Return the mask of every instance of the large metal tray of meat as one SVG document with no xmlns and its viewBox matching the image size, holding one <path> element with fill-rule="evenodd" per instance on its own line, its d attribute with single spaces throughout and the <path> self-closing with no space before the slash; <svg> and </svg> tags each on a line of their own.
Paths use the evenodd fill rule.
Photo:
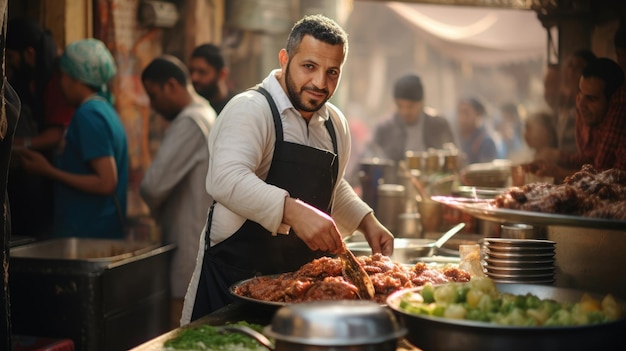
<svg viewBox="0 0 626 351">
<path fill-rule="evenodd" d="M 238 282 L 234 284 L 229 288 L 229 292 L 235 299 L 260 307 L 271 310 L 275 310 L 283 306 L 289 305 L 291 303 L 287 302 L 270 301 L 253 298 L 246 296 L 241 295 L 236 292 L 237 288 L 246 284 L 256 278 L 276 278 L 280 276 L 280 273 L 275 275 L 271 275 L 259 276 L 244 280 Z"/>
<path fill-rule="evenodd" d="M 276 309 L 283 306 L 287 305 L 289 303 L 283 302 L 269 301 L 258 299 L 253 298 L 246 296 L 241 295 L 236 292 L 238 288 L 247 284 L 251 281 L 258 278 L 275 278 L 281 275 L 277 274 L 275 275 L 259 276 L 240 281 L 230 286 L 229 293 L 235 298 L 241 301 L 262 307 L 272 309 Z"/>
<path fill-rule="evenodd" d="M 437 202 L 450 206 L 480 219 L 503 223 L 522 223 L 538 225 L 554 225 L 602 229 L 621 230 L 626 230 L 626 221 L 598 218 L 594 218 L 578 216 L 537 212 L 498 208 L 492 205 L 490 199 L 479 199 L 444 196 L 434 196 L 430 198 Z"/>
</svg>

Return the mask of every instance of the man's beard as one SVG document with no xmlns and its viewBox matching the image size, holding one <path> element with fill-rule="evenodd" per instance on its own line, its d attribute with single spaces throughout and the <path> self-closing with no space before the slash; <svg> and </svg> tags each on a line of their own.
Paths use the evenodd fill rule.
<svg viewBox="0 0 626 351">
<path fill-rule="evenodd" d="M 301 111 L 310 112 L 316 112 L 327 102 L 330 97 L 327 89 L 318 89 L 314 87 L 302 87 L 300 90 L 300 95 L 294 81 L 290 78 L 290 61 L 287 65 L 285 74 L 285 78 L 287 90 L 287 94 L 291 102 L 296 109 Z M 314 101 L 309 101 L 309 105 L 313 107 L 308 107 L 302 99 L 301 94 L 304 90 L 309 90 L 326 94 L 326 98 L 316 105 Z"/>
<path fill-rule="evenodd" d="M 219 96 L 219 90 L 218 81 L 216 80 L 209 83 L 211 84 L 199 86 L 198 84 L 194 84 L 194 87 L 197 93 L 209 101 Z"/>
</svg>

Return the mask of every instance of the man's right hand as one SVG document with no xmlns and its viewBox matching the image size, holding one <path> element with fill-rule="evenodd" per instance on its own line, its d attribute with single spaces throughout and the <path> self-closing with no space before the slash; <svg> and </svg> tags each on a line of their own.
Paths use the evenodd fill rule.
<svg viewBox="0 0 626 351">
<path fill-rule="evenodd" d="M 329 215 L 318 209 L 300 200 L 287 197 L 285 201 L 283 217 L 283 222 L 289 225 L 293 230 L 307 245 L 312 250 L 317 250 L 326 251 L 335 254 L 341 253 L 344 249 L 341 236 L 334 221 Z"/>
</svg>

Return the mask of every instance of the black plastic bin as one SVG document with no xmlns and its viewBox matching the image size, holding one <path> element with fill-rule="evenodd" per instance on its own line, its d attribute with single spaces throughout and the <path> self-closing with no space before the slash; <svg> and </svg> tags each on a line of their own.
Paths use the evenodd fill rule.
<svg viewBox="0 0 626 351">
<path fill-rule="evenodd" d="M 10 255 L 9 280 L 13 334 L 72 339 L 77 350 L 104 351 L 126 350 L 167 331 L 170 327 L 169 287 L 170 255 L 176 246 L 111 240 L 68 238 L 42 241 L 13 248 Z"/>
</svg>

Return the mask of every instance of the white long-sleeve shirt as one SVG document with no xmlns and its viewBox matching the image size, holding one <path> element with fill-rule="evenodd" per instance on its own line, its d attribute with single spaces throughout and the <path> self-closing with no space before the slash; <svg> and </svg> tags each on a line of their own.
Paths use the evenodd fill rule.
<svg viewBox="0 0 626 351">
<path fill-rule="evenodd" d="M 215 245 L 233 234 L 248 219 L 256 222 L 272 233 L 287 233 L 289 229 L 282 221 L 285 197 L 289 195 L 287 191 L 265 182 L 271 164 L 275 142 L 275 129 L 272 114 L 264 96 L 254 91 L 247 91 L 233 98 L 225 107 L 210 134 L 209 145 L 211 152 L 208 175 L 206 181 L 207 190 L 217 202 L 211 228 L 211 245 Z M 275 76 L 278 71 L 273 71 L 263 80 L 262 85 L 273 97 L 282 120 L 285 141 L 297 143 L 326 150 L 333 151 L 332 141 L 324 123 L 329 117 L 329 107 L 325 106 L 315 113 L 307 125 L 305 120 L 295 109 Z M 339 178 L 334 191 L 331 215 L 342 233 L 352 233 L 366 214 L 373 210 L 362 201 L 343 177 L 350 153 L 350 137 L 347 120 L 335 107 L 336 113 L 331 114 L 337 138 L 339 158 Z"/>
<path fill-rule="evenodd" d="M 144 200 L 149 207 L 152 215 L 160 226 L 165 243 L 174 243 L 178 246 L 173 256 L 171 272 L 172 297 L 184 297 L 195 266 L 195 259 L 198 251 L 200 234 L 207 220 L 206 213 L 212 202 L 212 198 L 203 187 L 207 174 L 209 158 L 208 139 L 210 130 L 215 120 L 215 112 L 206 101 L 196 101 L 189 105 L 179 113 L 169 126 L 158 150 L 140 185 L 140 192 Z"/>
</svg>

